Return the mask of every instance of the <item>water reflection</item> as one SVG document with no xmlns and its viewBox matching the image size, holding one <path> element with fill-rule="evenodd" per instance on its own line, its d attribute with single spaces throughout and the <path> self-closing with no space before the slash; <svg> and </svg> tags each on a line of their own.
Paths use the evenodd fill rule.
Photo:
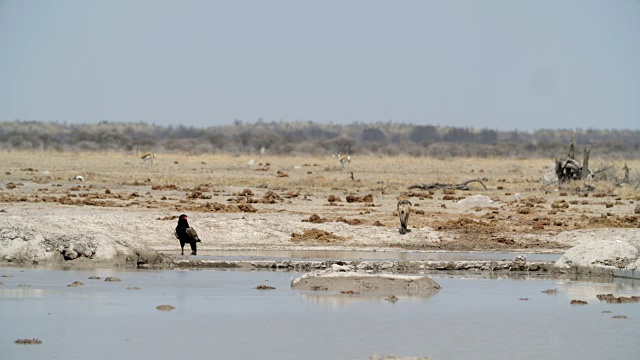
<svg viewBox="0 0 640 360">
<path fill-rule="evenodd" d="M 0 288 L 0 298 L 9 299 L 35 298 L 43 298 L 47 295 L 45 290 L 41 289 L 23 288 Z"/>
<path fill-rule="evenodd" d="M 597 295 L 602 294 L 612 294 L 617 297 L 624 296 L 636 296 L 640 294 L 640 280 L 634 279 L 614 278 L 612 279 L 602 279 L 591 281 L 580 281 L 564 279 L 558 280 L 558 292 L 565 295 L 567 298 L 572 299 L 597 302 L 598 300 Z"/>
<path fill-rule="evenodd" d="M 303 299 L 312 303 L 327 306 L 336 309 L 345 306 L 363 303 L 368 303 L 387 302 L 393 305 L 394 301 L 389 299 L 391 295 L 387 294 L 364 293 L 354 294 L 346 294 L 331 292 L 324 293 L 322 292 L 314 292 L 302 291 L 301 295 Z M 427 294 L 411 294 L 395 293 L 391 294 L 396 297 L 397 301 L 410 300 L 416 300 L 425 299 L 435 295 L 435 293 Z"/>
</svg>

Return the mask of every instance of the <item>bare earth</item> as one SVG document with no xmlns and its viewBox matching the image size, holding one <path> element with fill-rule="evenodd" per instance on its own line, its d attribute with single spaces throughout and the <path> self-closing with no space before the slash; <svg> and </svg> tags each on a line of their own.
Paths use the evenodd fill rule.
<svg viewBox="0 0 640 360">
<path fill-rule="evenodd" d="M 178 215 L 185 212 L 203 240 L 198 250 L 340 249 L 390 251 L 418 250 L 425 251 L 561 252 L 580 243 L 615 238 L 633 240 L 640 239 L 640 216 L 636 211 L 640 195 L 639 189 L 615 187 L 608 183 L 596 183 L 594 192 L 576 191 L 584 184 L 575 182 L 562 189 L 540 182 L 551 166 L 552 160 L 484 159 L 443 160 L 403 157 L 352 156 L 352 162 L 343 170 L 334 158 L 209 155 L 158 154 L 156 164 L 144 164 L 135 154 L 107 153 L 0 152 L 0 255 L 4 262 L 16 263 L 77 262 L 119 262 L 131 257 L 131 252 L 153 258 L 148 249 L 160 251 L 160 256 L 179 253 L 179 244 L 173 234 Z M 413 205 L 408 234 L 400 235 L 395 197 L 405 191 Z M 436 183 L 458 184 L 471 179 L 480 179 L 487 189 L 477 182 L 469 184 L 470 190 L 409 190 L 410 185 Z M 80 174 L 85 181 L 71 180 Z"/>
</svg>

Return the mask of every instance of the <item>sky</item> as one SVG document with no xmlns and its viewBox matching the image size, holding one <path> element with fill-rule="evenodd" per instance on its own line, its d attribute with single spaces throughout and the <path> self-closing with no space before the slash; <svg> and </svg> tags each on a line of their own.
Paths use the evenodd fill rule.
<svg viewBox="0 0 640 360">
<path fill-rule="evenodd" d="M 74 123 L 127 122 L 204 127 L 242 122 L 303 121 L 338 124 L 390 122 L 500 130 L 575 129 L 640 130 L 640 0 L 386 0 L 228 0 L 0 0 L 0 121 L 33 120 Z"/>
</svg>

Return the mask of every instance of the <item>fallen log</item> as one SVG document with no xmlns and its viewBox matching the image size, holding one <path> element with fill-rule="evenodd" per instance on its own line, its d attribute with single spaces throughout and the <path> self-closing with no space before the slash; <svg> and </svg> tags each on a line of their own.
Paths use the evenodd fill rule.
<svg viewBox="0 0 640 360">
<path fill-rule="evenodd" d="M 476 182 L 480 183 L 485 190 L 489 190 L 480 179 L 472 179 L 466 181 L 459 184 L 446 184 L 437 182 L 428 184 L 418 184 L 409 186 L 409 189 L 420 189 L 424 190 L 439 189 L 448 189 L 463 190 L 467 191 L 472 189 L 468 185 L 471 183 Z"/>
</svg>

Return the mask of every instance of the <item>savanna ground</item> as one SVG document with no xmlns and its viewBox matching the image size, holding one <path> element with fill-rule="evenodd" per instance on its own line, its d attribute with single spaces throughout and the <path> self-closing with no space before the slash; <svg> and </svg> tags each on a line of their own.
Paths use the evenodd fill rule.
<svg viewBox="0 0 640 360">
<path fill-rule="evenodd" d="M 158 154 L 155 164 L 146 164 L 134 153 L 5 152 L 0 152 L 0 218 L 15 226 L 22 223 L 45 232 L 62 232 L 76 228 L 85 233 L 98 233 L 143 243 L 161 252 L 174 253 L 179 247 L 173 233 L 178 214 L 186 213 L 204 241 L 199 250 L 344 248 L 353 249 L 403 249 L 408 250 L 562 252 L 574 244 L 576 235 L 599 229 L 613 232 L 621 228 L 640 228 L 640 214 L 636 213 L 640 190 L 633 187 L 617 187 L 608 182 L 594 182 L 595 190 L 586 192 L 582 182 L 569 183 L 559 190 L 557 184 L 544 185 L 540 179 L 553 167 L 553 159 L 506 159 L 459 158 L 447 160 L 407 157 L 352 156 L 352 161 L 343 169 L 333 157 L 300 157 Z M 400 235 L 395 198 L 405 191 L 414 207 L 409 222 L 410 234 Z M 473 179 L 480 179 L 487 189 L 478 182 L 469 183 L 469 190 L 409 190 L 410 185 L 435 183 L 458 184 Z M 627 162 L 633 170 L 637 160 L 609 161 L 620 170 Z M 79 174 L 85 181 L 71 180 Z M 592 163 L 597 163 L 597 155 L 593 154 Z"/>
</svg>

